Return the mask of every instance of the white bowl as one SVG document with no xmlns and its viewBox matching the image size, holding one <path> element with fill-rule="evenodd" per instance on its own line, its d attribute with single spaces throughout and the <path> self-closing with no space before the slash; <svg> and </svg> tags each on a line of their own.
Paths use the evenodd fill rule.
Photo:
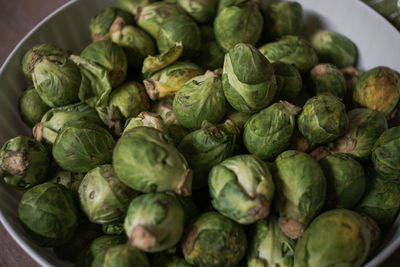
<svg viewBox="0 0 400 267">
<path fill-rule="evenodd" d="M 88 28 L 88 24 L 91 17 L 102 9 L 113 4 L 112 0 L 76 0 L 68 3 L 51 14 L 33 29 L 17 46 L 6 60 L 0 71 L 0 123 L 1 127 L 0 138 L 0 144 L 17 135 L 30 135 L 30 130 L 20 119 L 17 107 L 18 99 L 22 91 L 28 84 L 22 73 L 20 62 L 25 52 L 34 45 L 45 42 L 53 43 L 62 48 L 78 52 L 90 42 L 90 34 Z M 397 51 L 400 46 L 400 35 L 394 27 L 381 16 L 360 1 L 354 0 L 297 0 L 302 4 L 305 11 L 306 31 L 310 31 L 316 26 L 337 31 L 347 36 L 355 42 L 359 51 L 359 68 L 366 69 L 381 65 L 400 71 L 400 55 Z M 50 250 L 39 247 L 27 236 L 18 220 L 16 210 L 22 193 L 16 190 L 10 189 L 1 183 L 0 188 L 0 220 L 11 235 L 22 248 L 36 261 L 43 266 L 70 266 L 70 264 L 59 260 Z M 376 266 L 393 253 L 400 244 L 400 216 L 388 232 L 384 239 L 379 251 L 375 257 L 365 265 L 369 267 Z"/>
</svg>

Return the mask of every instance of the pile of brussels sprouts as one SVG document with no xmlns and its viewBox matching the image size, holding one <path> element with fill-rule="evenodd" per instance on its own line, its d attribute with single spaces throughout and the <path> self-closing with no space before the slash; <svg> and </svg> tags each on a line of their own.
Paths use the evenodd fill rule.
<svg viewBox="0 0 400 267">
<path fill-rule="evenodd" d="M 375 253 L 386 230 L 393 223 L 400 205 L 400 126 L 394 127 L 399 107 L 400 88 L 399 73 L 387 67 L 378 67 L 365 71 L 356 69 L 357 49 L 350 39 L 334 31 L 317 30 L 308 41 L 302 37 L 302 6 L 296 2 L 269 3 L 262 6 L 256 0 L 117 0 L 117 6 L 104 9 L 92 18 L 89 25 L 93 40 L 79 55 L 50 44 L 39 44 L 27 51 L 22 61 L 22 71 L 33 84 L 22 93 L 19 106 L 22 119 L 33 128 L 33 137 L 19 136 L 7 141 L 2 147 L 0 157 L 0 175 L 5 185 L 25 191 L 18 208 L 18 216 L 27 233 L 42 246 L 52 248 L 59 258 L 73 262 L 78 266 L 299 266 L 360 266 Z"/>
</svg>

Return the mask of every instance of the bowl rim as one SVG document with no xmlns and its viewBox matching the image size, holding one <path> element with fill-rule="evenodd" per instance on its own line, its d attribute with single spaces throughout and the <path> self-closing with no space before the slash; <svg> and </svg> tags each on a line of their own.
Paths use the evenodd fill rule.
<svg viewBox="0 0 400 267">
<path fill-rule="evenodd" d="M 7 57 L 0 68 L 0 77 L 5 71 L 6 67 L 17 52 L 17 51 L 24 43 L 28 39 L 44 24 L 63 11 L 68 7 L 78 2 L 85 1 L 87 0 L 71 0 L 56 9 L 44 18 L 25 35 L 17 44 L 12 51 Z M 2 210 L 0 210 L 0 221 L 6 230 L 16 243 L 37 263 L 42 266 L 53 266 L 47 260 L 33 250 L 17 233 L 4 215 Z M 400 234 L 390 244 L 385 247 L 364 265 L 366 267 L 372 267 L 377 266 L 393 254 L 396 249 L 400 247 Z M 351 2 L 368 12 L 369 16 L 373 16 L 377 17 L 385 24 L 388 29 L 390 28 L 394 35 L 400 33 L 387 19 L 364 2 L 359 0 L 352 0 Z M 396 219 L 400 217 L 398 212 Z"/>
</svg>

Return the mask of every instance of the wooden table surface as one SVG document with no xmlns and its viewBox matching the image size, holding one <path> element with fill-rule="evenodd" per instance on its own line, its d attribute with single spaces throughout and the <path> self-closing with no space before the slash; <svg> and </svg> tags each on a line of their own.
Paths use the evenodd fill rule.
<svg viewBox="0 0 400 267">
<path fill-rule="evenodd" d="M 0 0 L 0 67 L 8 55 L 23 37 L 28 32 L 45 17 L 57 8 L 69 1 L 67 0 Z M 0 225 L 0 267 L 36 267 L 40 266 L 30 258 L 14 241 L 1 224 Z M 400 247 L 396 252 L 378 267 L 396 267 L 400 266 Z"/>
</svg>

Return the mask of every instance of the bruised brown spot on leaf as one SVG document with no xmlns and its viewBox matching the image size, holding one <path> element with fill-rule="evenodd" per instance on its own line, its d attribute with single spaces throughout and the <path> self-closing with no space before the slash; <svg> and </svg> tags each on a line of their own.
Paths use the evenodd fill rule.
<svg viewBox="0 0 400 267">
<path fill-rule="evenodd" d="M 159 17 L 164 18 L 166 18 L 170 16 L 171 14 L 168 9 L 163 8 L 165 7 L 161 7 L 156 9 L 155 8 L 155 12 Z"/>
<path fill-rule="evenodd" d="M 107 109 L 107 114 L 108 128 L 110 132 L 111 132 L 113 136 L 118 137 L 120 136 L 123 130 L 122 121 L 123 118 L 120 112 L 116 107 L 112 106 L 108 108 Z"/>
<path fill-rule="evenodd" d="M 333 154 L 329 151 L 328 151 L 325 149 L 321 147 L 317 148 L 310 153 L 310 154 L 314 159 L 318 161 L 327 156 Z"/>
<path fill-rule="evenodd" d="M 117 32 L 121 30 L 122 30 L 122 29 L 126 24 L 125 20 L 121 17 L 117 16 L 110 27 L 109 31 L 110 33 L 111 34 L 115 32 Z"/>
<path fill-rule="evenodd" d="M 268 216 L 270 211 L 270 204 L 267 200 L 263 195 L 256 195 L 256 198 L 259 202 L 259 204 L 249 209 L 247 213 L 250 215 L 260 219 L 264 218 Z"/>
<path fill-rule="evenodd" d="M 154 101 L 158 99 L 159 97 L 158 91 L 156 90 L 156 86 L 154 81 L 152 80 L 144 80 L 143 82 L 145 86 L 147 94 L 148 95 L 150 99 Z"/>
<path fill-rule="evenodd" d="M 41 142 L 43 138 L 43 131 L 44 125 L 43 123 L 39 123 L 35 125 L 32 130 L 32 133 L 34 137 L 37 141 Z"/>
<path fill-rule="evenodd" d="M 113 86 L 114 87 L 118 85 L 124 80 L 125 76 L 125 72 L 123 70 L 119 69 L 115 70 L 113 70 L 109 72 L 109 77 L 110 81 Z"/>
<path fill-rule="evenodd" d="M 352 139 L 345 136 L 343 136 L 335 141 L 335 146 L 334 148 L 336 153 L 351 153 L 356 147 L 357 143 L 357 139 Z"/>
<path fill-rule="evenodd" d="M 303 152 L 307 152 L 310 148 L 310 144 L 309 143 L 305 137 L 299 133 L 295 134 L 294 134 L 291 140 L 289 147 L 289 149 Z"/>
<path fill-rule="evenodd" d="M 278 221 L 278 225 L 281 230 L 289 237 L 293 239 L 296 239 L 302 236 L 304 232 L 305 228 L 303 224 L 291 218 L 281 217 L 280 217 Z"/>
<path fill-rule="evenodd" d="M 130 236 L 129 243 L 134 246 L 143 249 L 149 249 L 155 247 L 157 243 L 156 237 L 145 227 L 140 225 L 139 225 L 135 227 L 134 228 Z"/>
<path fill-rule="evenodd" d="M 351 79 L 354 76 L 360 76 L 362 72 L 359 70 L 351 66 L 343 68 L 342 67 L 341 71 L 345 78 L 347 80 Z"/>
<path fill-rule="evenodd" d="M 140 17 L 142 12 L 143 12 L 143 8 L 144 7 L 140 6 L 136 9 L 136 13 L 135 17 L 136 23 L 138 21 Z"/>
<path fill-rule="evenodd" d="M 182 247 L 184 255 L 190 255 L 194 249 L 196 241 L 197 241 L 198 233 L 197 228 L 194 226 L 192 226 L 187 234 L 183 240 Z"/>
<path fill-rule="evenodd" d="M 39 59 L 40 57 L 40 55 L 36 53 L 34 53 L 30 59 L 30 60 L 27 67 L 28 71 L 28 72 L 32 72 L 32 71 L 34 67 L 34 66 Z"/>
<path fill-rule="evenodd" d="M 28 168 L 29 164 L 23 152 L 7 151 L 4 156 L 2 161 L 1 168 L 4 171 L 11 174 L 12 175 L 17 175 L 21 174 Z"/>
<path fill-rule="evenodd" d="M 327 65 L 325 64 L 319 64 L 317 65 L 313 68 L 311 72 L 312 76 L 322 76 L 326 75 L 329 71 L 329 69 Z"/>
<path fill-rule="evenodd" d="M 145 122 L 146 121 L 151 121 L 155 119 L 163 119 L 157 114 L 145 111 L 144 111 L 140 113 L 139 116 L 143 116 Z"/>
<path fill-rule="evenodd" d="M 193 173 L 191 169 L 186 169 L 181 178 L 181 179 L 178 184 L 176 189 L 176 193 L 180 195 L 186 196 L 190 196 L 192 192 L 192 185 Z"/>
</svg>

